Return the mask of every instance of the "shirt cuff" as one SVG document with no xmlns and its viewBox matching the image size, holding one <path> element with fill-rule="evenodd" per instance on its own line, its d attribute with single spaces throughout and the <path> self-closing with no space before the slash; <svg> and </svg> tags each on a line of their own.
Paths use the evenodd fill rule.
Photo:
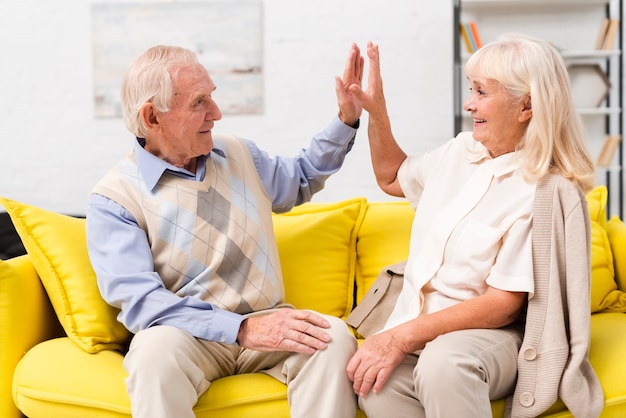
<svg viewBox="0 0 626 418">
<path fill-rule="evenodd" d="M 217 326 L 217 329 L 210 329 L 209 332 L 211 340 L 226 344 L 235 344 L 241 324 L 246 317 L 242 315 L 221 309 L 214 309 L 214 322 Z"/>
<path fill-rule="evenodd" d="M 334 133 L 334 135 L 329 135 L 330 137 L 335 136 L 343 138 L 353 138 L 356 132 L 356 130 L 360 124 L 360 119 L 356 122 L 354 127 L 346 124 L 336 115 L 335 117 L 326 128 L 326 131 Z"/>
</svg>

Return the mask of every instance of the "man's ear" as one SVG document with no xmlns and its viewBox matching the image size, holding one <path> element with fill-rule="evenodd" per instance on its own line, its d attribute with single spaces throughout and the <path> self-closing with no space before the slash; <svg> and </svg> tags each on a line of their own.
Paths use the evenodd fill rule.
<svg viewBox="0 0 626 418">
<path fill-rule="evenodd" d="M 154 104 L 150 102 L 145 102 L 141 107 L 139 113 L 143 124 L 145 128 L 149 131 L 153 131 L 159 128 L 160 122 Z"/>
<path fill-rule="evenodd" d="M 529 95 L 524 99 L 522 108 L 520 112 L 519 119 L 520 122 L 525 122 L 531 119 L 532 115 L 532 101 L 530 95 Z"/>
</svg>

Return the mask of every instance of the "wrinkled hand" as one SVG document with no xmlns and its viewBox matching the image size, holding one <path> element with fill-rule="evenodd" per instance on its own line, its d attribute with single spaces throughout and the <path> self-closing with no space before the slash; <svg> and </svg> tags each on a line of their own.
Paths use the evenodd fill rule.
<svg viewBox="0 0 626 418">
<path fill-rule="evenodd" d="M 367 45 L 367 52 L 370 68 L 368 78 L 368 85 L 365 91 L 363 91 L 360 84 L 352 84 L 349 88 L 350 93 L 358 100 L 363 108 L 373 117 L 378 117 L 387 113 L 386 107 L 386 103 L 383 91 L 383 83 L 380 70 L 380 62 L 379 49 L 378 45 L 369 41 Z"/>
<path fill-rule="evenodd" d="M 349 378 L 353 383 L 354 392 L 361 397 L 366 397 L 372 389 L 374 393 L 378 393 L 389 379 L 394 369 L 402 362 L 406 355 L 406 351 L 395 337 L 393 329 L 372 336 L 367 338 L 359 348 L 347 365 L 347 373 Z"/>
<path fill-rule="evenodd" d="M 237 341 L 240 346 L 261 351 L 284 351 L 313 354 L 318 350 L 324 350 L 331 338 L 323 329 L 331 325 L 321 316 L 309 311 L 290 309 L 282 309 L 273 313 L 247 318 L 242 324 L 238 334 Z"/>
<path fill-rule="evenodd" d="M 343 75 L 343 78 L 336 76 L 336 84 L 335 88 L 339 106 L 339 116 L 343 123 L 351 126 L 355 124 L 360 117 L 363 109 L 360 103 L 348 89 L 352 86 L 357 86 L 361 88 L 363 74 L 364 58 L 360 55 L 360 50 L 357 45 L 353 43 L 347 59 Z"/>
</svg>

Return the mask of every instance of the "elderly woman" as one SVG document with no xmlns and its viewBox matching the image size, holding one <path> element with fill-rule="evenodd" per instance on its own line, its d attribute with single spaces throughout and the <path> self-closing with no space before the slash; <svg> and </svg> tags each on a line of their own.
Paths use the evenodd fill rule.
<svg viewBox="0 0 626 418">
<path fill-rule="evenodd" d="M 393 137 L 383 92 L 378 46 L 369 42 L 367 52 L 371 67 L 366 91 L 355 85 L 350 88 L 369 114 L 369 135 L 372 162 L 378 184 L 387 194 L 407 198 L 416 210 L 402 291 L 383 329 L 365 341 L 346 367 L 360 404 L 369 418 L 390 417 L 390 404 L 398 417 L 491 417 L 490 401 L 516 393 L 510 405 L 514 416 L 536 416 L 551 405 L 559 394 L 576 416 L 592 417 L 598 414 L 603 402 L 602 392 L 587 357 L 589 327 L 589 234 L 585 193 L 593 187 L 593 166 L 585 146 L 581 124 L 572 103 L 567 71 L 557 51 L 546 42 L 520 35 L 509 35 L 480 49 L 468 61 L 465 68 L 472 92 L 463 107 L 473 118 L 473 132 L 465 132 L 424 155 L 407 157 Z M 554 298 L 560 277 L 565 278 L 578 293 Z M 577 268 L 564 270 L 564 253 Z M 537 258 L 537 248 L 544 248 L 547 257 Z M 545 299 L 560 301 L 546 307 Z"/>
</svg>

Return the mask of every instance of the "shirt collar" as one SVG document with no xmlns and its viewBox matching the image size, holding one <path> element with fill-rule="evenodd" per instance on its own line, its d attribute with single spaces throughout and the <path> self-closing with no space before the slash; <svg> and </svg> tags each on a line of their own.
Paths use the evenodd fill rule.
<svg viewBox="0 0 626 418">
<path fill-rule="evenodd" d="M 467 158 L 470 163 L 480 163 L 489 160 L 493 167 L 493 172 L 495 177 L 500 177 L 510 173 L 519 168 L 520 168 L 520 159 L 522 151 L 516 151 L 501 155 L 493 159 L 486 148 L 472 137 L 470 135 L 467 144 L 469 151 L 467 154 Z"/>
<path fill-rule="evenodd" d="M 135 142 L 134 149 L 135 157 L 137 164 L 139 170 L 148 190 L 153 190 L 160 179 L 166 171 L 183 178 L 200 181 L 204 180 L 206 161 L 211 154 L 198 157 L 196 173 L 193 173 L 183 168 L 177 167 L 167 162 L 145 150 L 142 144 L 145 144 L 145 140 L 138 138 Z"/>
</svg>

